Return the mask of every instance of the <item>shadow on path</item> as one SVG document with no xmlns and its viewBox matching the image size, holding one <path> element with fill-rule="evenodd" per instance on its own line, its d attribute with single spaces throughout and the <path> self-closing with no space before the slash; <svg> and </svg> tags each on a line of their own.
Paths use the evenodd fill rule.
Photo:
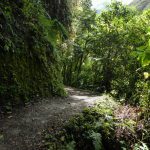
<svg viewBox="0 0 150 150">
<path fill-rule="evenodd" d="M 88 91 L 85 91 L 72 88 L 69 87 L 65 89 L 68 91 L 69 96 L 66 98 L 58 98 L 60 97 L 55 98 L 43 99 L 43 100 L 32 105 L 29 105 L 24 108 L 17 113 L 7 117 L 7 118 L 0 119 L 0 150 L 37 150 L 38 145 L 41 141 L 42 135 L 43 130 L 47 128 L 57 128 L 62 127 L 65 122 L 72 116 L 82 111 L 84 107 L 88 107 L 93 105 L 98 99 L 102 99 L 105 97 L 103 96 L 98 96 Z"/>
</svg>

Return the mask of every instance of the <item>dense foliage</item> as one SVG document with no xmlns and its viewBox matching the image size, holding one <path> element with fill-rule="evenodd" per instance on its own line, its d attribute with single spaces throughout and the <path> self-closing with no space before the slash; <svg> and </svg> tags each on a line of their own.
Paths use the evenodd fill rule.
<svg viewBox="0 0 150 150">
<path fill-rule="evenodd" d="M 56 19 L 65 25 L 66 27 L 70 25 L 71 21 L 71 13 L 69 7 L 68 0 L 59 0 L 61 1 L 55 0 L 43 0 L 44 4 L 45 7 L 48 13 L 52 19 Z"/>
<path fill-rule="evenodd" d="M 23 104 L 33 97 L 41 96 L 60 95 L 64 95 L 65 93 L 63 88 L 62 79 L 60 72 L 57 44 L 64 38 L 67 36 L 64 28 L 61 23 L 54 19 L 50 19 L 43 8 L 42 4 L 38 3 L 35 1 L 24 0 L 20 1 L 3 0 L 0 4 L 0 46 L 1 50 L 0 55 L 0 107 L 11 109 L 13 106 Z"/>
<path fill-rule="evenodd" d="M 77 12 L 77 14 L 80 13 L 80 16 L 75 18 L 74 24 L 75 28 L 75 34 L 69 42 L 67 40 L 66 44 L 68 48 L 65 54 L 63 63 L 64 63 L 63 71 L 64 81 L 67 85 L 71 85 L 84 88 L 88 88 L 102 92 L 111 92 L 115 96 L 119 98 L 121 97 L 124 98 L 126 103 L 137 105 L 145 100 L 140 96 L 142 91 L 144 96 L 144 91 L 148 91 L 149 87 L 149 59 L 150 55 L 149 48 L 149 38 L 150 12 L 149 10 L 145 11 L 141 14 L 135 10 L 122 5 L 122 3 L 118 2 L 114 2 L 104 11 L 99 14 L 96 14 L 95 11 L 91 10 L 89 2 L 85 1 L 84 7 Z M 144 74 L 148 74 L 145 80 Z M 136 61 L 138 57 L 140 61 Z M 147 89 L 143 89 L 144 86 Z M 148 96 L 149 94 L 145 94 Z M 149 101 L 147 97 L 147 101 Z"/>
<path fill-rule="evenodd" d="M 137 150 L 144 147 L 147 150 L 150 139 L 150 68 L 150 9 L 140 12 L 124 5 L 120 2 L 114 1 L 103 11 L 98 14 L 95 10 L 91 9 L 91 0 L 58 0 L 2 0 L 0 4 L 0 97 L 0 112 L 4 110 L 11 110 L 13 107 L 23 105 L 35 97 L 41 97 L 57 95 L 63 96 L 66 94 L 63 87 L 63 83 L 66 85 L 93 90 L 102 93 L 109 93 L 119 101 L 127 106 L 121 106 L 119 102 L 107 101 L 91 109 L 85 110 L 81 115 L 76 117 L 65 127 L 63 132 L 57 138 L 48 136 L 48 147 L 54 149 L 81 149 L 89 150 L 95 149 L 97 150 L 106 148 L 107 149 L 133 149 Z M 118 118 L 118 114 L 121 113 L 121 109 L 131 112 L 130 116 L 122 118 Z M 49 140 L 54 140 L 54 142 L 49 142 Z M 113 111 L 117 108 L 118 112 Z"/>
<path fill-rule="evenodd" d="M 143 124 L 147 130 L 145 130 L 148 134 L 150 131 L 149 119 L 150 117 L 150 33 L 150 10 L 146 10 L 142 12 L 138 12 L 138 11 L 129 7 L 125 6 L 120 2 L 113 2 L 103 11 L 99 15 L 95 11 L 91 9 L 91 2 L 89 1 L 83 0 L 81 7 L 77 10 L 74 18 L 73 27 L 74 31 L 70 39 L 65 42 L 62 46 L 63 52 L 63 69 L 64 84 L 87 89 L 95 90 L 102 93 L 105 92 L 109 93 L 117 99 L 123 104 L 129 104 L 133 106 L 140 107 L 141 111 L 141 115 L 144 119 Z M 147 137 L 143 131 L 143 139 L 146 139 L 146 142 L 149 143 L 149 133 Z M 89 122 L 85 121 L 82 126 Z M 75 136 L 78 133 L 71 133 Z M 138 150 L 138 146 L 134 148 Z M 77 128 L 76 125 L 72 128 Z M 90 138 L 87 134 L 87 138 L 90 139 Z M 129 146 L 125 148 L 130 149 Z M 132 145 L 131 143 L 126 145 Z M 84 149 L 81 147 L 78 149 Z M 78 138 L 82 139 L 83 137 Z M 86 145 L 83 141 L 84 145 Z"/>
</svg>

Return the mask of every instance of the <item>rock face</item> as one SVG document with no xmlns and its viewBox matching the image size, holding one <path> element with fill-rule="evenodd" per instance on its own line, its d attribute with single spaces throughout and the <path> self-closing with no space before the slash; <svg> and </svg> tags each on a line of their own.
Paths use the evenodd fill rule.
<svg viewBox="0 0 150 150">
<path fill-rule="evenodd" d="M 130 4 L 130 6 L 134 6 L 139 10 L 144 10 L 150 8 L 150 0 L 133 0 Z"/>
<path fill-rule="evenodd" d="M 44 2 L 45 6 L 46 9 L 52 19 L 56 19 L 62 23 L 62 24 L 66 26 L 70 25 L 70 17 L 71 13 L 69 8 L 68 1 L 66 0 L 41 0 Z"/>
<path fill-rule="evenodd" d="M 21 105 L 23 105 L 31 100 L 31 99 L 39 97 L 46 97 L 56 95 L 64 95 L 65 93 L 63 87 L 61 72 L 61 68 L 58 57 L 59 49 L 56 52 L 55 48 L 57 43 L 56 29 L 59 24 L 54 19 L 50 19 L 45 15 L 46 13 L 42 5 L 38 5 L 36 1 L 35 2 L 31 1 L 13 0 L 1 0 L 0 5 L 0 113 L 2 109 L 10 110 L 14 107 Z"/>
</svg>

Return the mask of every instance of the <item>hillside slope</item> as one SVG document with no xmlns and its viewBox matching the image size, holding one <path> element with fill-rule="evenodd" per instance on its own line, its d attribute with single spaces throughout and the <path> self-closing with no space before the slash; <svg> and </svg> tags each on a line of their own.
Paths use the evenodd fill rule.
<svg viewBox="0 0 150 150">
<path fill-rule="evenodd" d="M 130 6 L 134 6 L 139 10 L 144 10 L 150 8 L 150 1 L 148 0 L 133 0 L 130 5 Z"/>
<path fill-rule="evenodd" d="M 59 22 L 54 19 L 49 19 L 42 5 L 35 3 L 31 1 L 21 1 L 3 0 L 0 4 L 0 61 L 0 112 L 2 108 L 10 110 L 13 107 L 20 105 L 24 105 L 24 103 L 28 102 L 31 98 L 36 97 L 44 97 L 54 95 L 63 95 L 64 93 L 60 68 L 58 56 L 58 52 L 56 45 L 58 40 L 58 36 L 61 27 Z"/>
</svg>

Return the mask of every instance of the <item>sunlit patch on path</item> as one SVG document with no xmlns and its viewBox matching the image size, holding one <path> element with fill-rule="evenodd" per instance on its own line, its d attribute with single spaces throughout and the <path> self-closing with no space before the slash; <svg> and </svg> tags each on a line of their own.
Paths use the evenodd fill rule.
<svg viewBox="0 0 150 150">
<path fill-rule="evenodd" d="M 62 126 L 65 122 L 69 120 L 70 117 L 76 114 L 82 112 L 83 108 L 88 107 L 93 105 L 98 101 L 103 101 L 107 97 L 106 95 L 100 96 L 98 96 L 94 93 L 92 93 L 88 91 L 80 90 L 72 88 L 68 87 L 70 88 L 66 88 L 66 89 L 68 93 L 68 97 L 66 98 L 62 98 L 56 97 L 58 98 L 45 99 L 37 103 L 30 105 L 27 106 L 21 110 L 20 110 L 16 113 L 12 114 L 11 117 L 9 116 L 6 118 L 0 119 L 0 150 L 31 150 L 38 149 L 38 143 L 40 143 L 42 139 L 42 131 L 47 128 L 51 129 L 56 130 Z"/>
</svg>

